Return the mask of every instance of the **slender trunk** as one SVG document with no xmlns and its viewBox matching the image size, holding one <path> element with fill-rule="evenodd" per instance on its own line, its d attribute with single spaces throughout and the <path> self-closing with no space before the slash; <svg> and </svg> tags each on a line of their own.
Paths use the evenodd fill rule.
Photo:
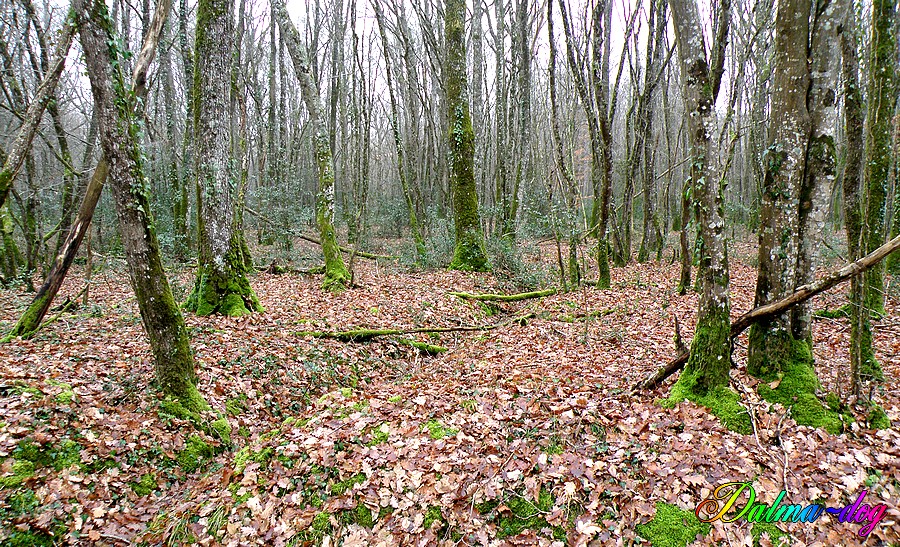
<svg viewBox="0 0 900 547">
<path fill-rule="evenodd" d="M 74 33 L 71 15 L 67 15 L 64 21 L 61 35 L 55 51 L 53 61 L 45 73 L 44 78 L 34 95 L 25 113 L 23 122 L 12 144 L 7 152 L 7 156 L 0 171 L 0 208 L 4 205 L 14 180 L 22 166 L 31 148 L 31 144 L 41 120 L 43 112 L 54 95 L 55 88 L 62 73 Z"/>
<path fill-rule="evenodd" d="M 426 250 L 408 181 L 406 175 L 407 171 L 403 140 L 401 133 L 398 102 L 395 93 L 390 53 L 391 49 L 386 35 L 382 11 L 378 0 L 371 1 L 375 14 L 379 30 L 385 62 L 385 75 L 387 82 L 391 107 L 391 128 L 396 148 L 398 174 L 409 217 L 410 227 L 416 248 L 418 260 L 423 260 L 426 255 Z"/>
<path fill-rule="evenodd" d="M 79 30 L 100 130 L 100 138 L 108 166 L 131 281 L 154 357 L 157 378 L 164 394 L 176 397 L 187 409 L 197 411 L 208 407 L 196 388 L 197 377 L 184 322 L 172 295 L 162 263 L 155 227 L 149 211 L 149 182 L 144 174 L 143 157 L 138 139 L 138 122 L 134 113 L 134 97 L 142 93 L 129 94 L 121 67 L 123 53 L 110 44 L 117 44 L 105 3 L 97 0 L 75 0 L 73 4 L 79 20 Z M 155 50 L 156 40 L 148 40 L 135 65 L 144 72 L 136 71 L 135 86 L 138 90 L 144 86 L 146 69 Z M 157 38 L 169 4 L 164 0 L 158 8 L 155 30 L 148 34 Z"/>
<path fill-rule="evenodd" d="M 305 104 L 309 113 L 310 124 L 313 129 L 313 137 L 319 184 L 316 211 L 316 218 L 321 237 L 326 269 L 324 285 L 326 289 L 339 290 L 347 286 L 350 280 L 350 275 L 343 261 L 336 238 L 334 227 L 334 194 L 335 180 L 334 165 L 327 131 L 322 118 L 322 110 L 317 88 L 311 69 L 308 56 L 299 34 L 290 19 L 283 0 L 274 0 L 276 18 L 286 47 L 291 58 Z"/>
<path fill-rule="evenodd" d="M 885 237 L 885 219 L 887 187 L 892 164 L 892 132 L 897 96 L 896 65 L 897 61 L 896 4 L 895 0 L 874 0 L 871 27 L 868 90 L 867 94 L 869 118 L 866 125 L 864 183 L 866 193 L 865 230 L 865 251 L 869 252 L 883 244 Z M 865 305 L 873 314 L 884 315 L 884 265 L 880 265 L 868 271 L 865 278 Z"/>
</svg>

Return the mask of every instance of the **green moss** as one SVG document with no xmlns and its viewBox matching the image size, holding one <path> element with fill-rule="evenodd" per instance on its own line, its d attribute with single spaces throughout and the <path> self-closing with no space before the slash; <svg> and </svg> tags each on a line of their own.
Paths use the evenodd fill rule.
<svg viewBox="0 0 900 547">
<path fill-rule="evenodd" d="M 891 426 L 891 422 L 884 410 L 880 405 L 873 405 L 867 419 L 868 424 L 870 428 L 878 430 L 889 429 Z"/>
<path fill-rule="evenodd" d="M 177 461 L 180 467 L 187 473 L 192 473 L 199 469 L 215 455 L 214 449 L 200 437 L 196 435 L 190 435 L 187 440 L 184 448 L 177 456 Z"/>
<path fill-rule="evenodd" d="M 444 437 L 456 435 L 460 430 L 452 428 L 447 428 L 435 419 L 430 419 L 425 425 L 429 433 L 429 435 L 432 439 L 437 440 L 443 439 Z"/>
<path fill-rule="evenodd" d="M 740 397 L 736 392 L 725 386 L 717 386 L 703 393 L 698 387 L 697 373 L 685 370 L 672 388 L 668 399 L 661 401 L 663 407 L 672 408 L 677 404 L 685 400 L 689 400 L 707 408 L 714 415 L 719 418 L 725 427 L 732 431 L 743 434 L 748 434 L 752 432 L 752 426 L 748 412 L 740 403 Z"/>
<path fill-rule="evenodd" d="M 558 526 L 551 526 L 542 515 L 550 512 L 555 502 L 549 491 L 542 489 L 537 500 L 529 500 L 517 494 L 512 494 L 503 501 L 510 511 L 492 517 L 491 513 L 500 505 L 496 500 L 477 505 L 479 512 L 488 515 L 488 520 L 495 520 L 498 540 L 518 535 L 527 530 L 533 530 L 539 532 L 543 530 L 550 530 L 554 539 L 564 541 L 566 537 L 565 530 Z"/>
<path fill-rule="evenodd" d="M 193 291 L 184 305 L 185 309 L 195 312 L 198 316 L 207 316 L 215 313 L 227 316 L 241 316 L 264 310 L 248 281 L 244 272 L 244 265 L 233 248 L 226 256 L 227 267 L 223 269 L 215 268 L 211 265 L 201 265 Z"/>
<path fill-rule="evenodd" d="M 22 439 L 12 454 L 18 460 L 26 460 L 38 467 L 52 467 L 58 471 L 81 464 L 80 453 L 82 446 L 71 439 L 63 439 L 54 445 L 38 445 L 30 439 Z"/>
<path fill-rule="evenodd" d="M 394 395 L 396 396 L 391 396 L 388 400 L 389 402 L 394 403 L 398 403 L 402 401 L 402 396 L 398 395 Z"/>
<path fill-rule="evenodd" d="M 427 508 L 423 522 L 423 526 L 425 530 L 430 529 L 435 522 L 440 523 L 442 526 L 445 522 L 445 519 L 443 515 L 440 507 L 432 505 Z"/>
<path fill-rule="evenodd" d="M 153 474 L 148 473 L 143 475 L 139 481 L 128 483 L 136 495 L 143 497 L 149 495 L 159 487 Z"/>
<path fill-rule="evenodd" d="M 814 316 L 819 317 L 835 319 L 846 318 L 850 318 L 850 304 L 848 303 L 838 308 L 831 310 L 827 308 L 821 310 L 817 310 L 814 314 Z"/>
<path fill-rule="evenodd" d="M 340 388 L 340 392 L 343 397 L 347 398 L 352 397 L 352 389 L 347 387 L 343 387 L 345 388 Z"/>
<path fill-rule="evenodd" d="M 223 418 L 220 418 L 209 422 L 209 432 L 224 444 L 229 446 L 231 443 L 231 427 L 227 419 Z"/>
<path fill-rule="evenodd" d="M 256 462 L 265 467 L 274 455 L 274 449 L 270 447 L 267 447 L 260 451 L 253 451 L 249 446 L 245 446 L 235 455 L 234 464 L 235 473 L 241 473 L 249 462 Z"/>
<path fill-rule="evenodd" d="M 62 392 L 58 394 L 55 398 L 58 403 L 67 405 L 72 403 L 76 398 L 75 394 L 70 384 L 56 381 L 52 379 L 47 379 L 47 385 L 64 388 Z"/>
<path fill-rule="evenodd" d="M 366 444 L 366 446 L 376 446 L 387 442 L 389 435 L 388 431 L 387 424 L 383 424 L 377 428 L 373 429 L 370 433 L 370 440 Z"/>
<path fill-rule="evenodd" d="M 824 405 L 815 395 L 819 382 L 814 370 L 812 353 L 808 342 L 794 339 L 788 332 L 783 330 L 773 331 L 755 326 L 751 331 L 750 345 L 760 349 L 751 352 L 751 356 L 748 360 L 748 372 L 761 380 L 757 390 L 761 397 L 772 403 L 779 403 L 791 409 L 791 415 L 798 424 L 821 428 L 838 435 L 843 429 L 843 424 L 839 414 Z"/>
<path fill-rule="evenodd" d="M 355 508 L 342 511 L 339 516 L 339 520 L 345 525 L 356 524 L 368 528 L 372 528 L 374 524 L 374 518 L 370 509 L 360 501 Z"/>
<path fill-rule="evenodd" d="M 839 412 L 843 407 L 843 405 L 838 395 L 830 391 L 825 397 L 825 401 L 829 408 L 835 412 Z"/>
<path fill-rule="evenodd" d="M 421 353 L 433 356 L 435 356 L 448 351 L 447 347 L 430 344 L 402 338 L 397 340 L 398 343 L 418 349 Z"/>
<path fill-rule="evenodd" d="M 14 488 L 19 486 L 34 475 L 35 469 L 35 464 L 29 460 L 14 460 L 11 470 L 11 475 L 5 476 L 0 476 L 0 488 Z"/>
<path fill-rule="evenodd" d="M 354 475 L 343 481 L 337 482 L 331 485 L 330 489 L 329 489 L 332 495 L 341 495 L 353 488 L 354 485 L 364 482 L 366 478 L 363 473 L 359 473 Z"/>
<path fill-rule="evenodd" d="M 226 401 L 226 411 L 229 415 L 238 416 L 248 409 L 247 408 L 246 402 L 248 398 L 247 395 L 242 393 L 236 397 Z"/>
<path fill-rule="evenodd" d="M 656 503 L 656 513 L 653 519 L 646 524 L 638 524 L 635 529 L 638 535 L 650 541 L 654 547 L 684 547 L 693 542 L 698 535 L 706 536 L 711 528 L 709 524 L 701 523 L 693 512 L 680 509 L 676 506 L 661 502 Z"/>
</svg>

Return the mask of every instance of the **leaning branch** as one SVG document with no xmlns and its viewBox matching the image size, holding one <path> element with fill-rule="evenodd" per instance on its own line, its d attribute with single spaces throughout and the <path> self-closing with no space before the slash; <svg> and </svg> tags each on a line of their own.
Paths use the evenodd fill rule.
<svg viewBox="0 0 900 547">
<path fill-rule="evenodd" d="M 852 277 L 857 276 L 876 265 L 890 254 L 900 249 L 900 236 L 897 236 L 868 255 L 833 272 L 819 281 L 802 286 L 789 296 L 777 301 L 754 309 L 742 315 L 731 324 L 730 333 L 731 339 L 735 338 L 754 323 L 761 321 L 780 314 L 801 303 L 843 282 Z M 664 367 L 638 384 L 637 390 L 653 389 L 670 376 L 681 369 L 687 362 L 689 355 L 689 351 L 684 351 Z"/>
<path fill-rule="evenodd" d="M 544 297 L 553 295 L 557 293 L 557 289 L 547 289 L 545 290 L 507 295 L 503 294 L 474 294 L 462 292 L 450 292 L 449 294 L 463 299 L 483 301 L 511 302 Z"/>
</svg>

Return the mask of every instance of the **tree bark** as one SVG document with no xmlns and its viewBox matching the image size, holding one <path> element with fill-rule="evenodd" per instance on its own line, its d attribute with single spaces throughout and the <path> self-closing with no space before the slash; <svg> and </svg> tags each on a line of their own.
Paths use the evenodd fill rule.
<svg viewBox="0 0 900 547">
<path fill-rule="evenodd" d="M 896 2 L 892 0 L 874 0 L 871 21 L 869 72 L 867 89 L 868 119 L 866 124 L 864 182 L 866 197 L 864 248 L 868 252 L 881 245 L 885 238 L 885 219 L 887 187 L 893 163 L 892 137 L 893 121 L 897 99 L 897 72 Z M 868 271 L 865 281 L 865 306 L 870 312 L 881 315 L 885 314 L 884 303 L 884 269 L 883 265 Z"/>
<path fill-rule="evenodd" d="M 486 271 L 490 269 L 484 245 L 484 238 L 479 215 L 477 191 L 474 174 L 474 133 L 469 111 L 466 66 L 466 49 L 464 40 L 465 0 L 448 0 L 445 7 L 445 55 L 444 78 L 447 96 L 449 114 L 447 132 L 449 158 L 450 184 L 452 192 L 455 226 L 455 250 L 449 269 L 476 271 Z"/>
<path fill-rule="evenodd" d="M 162 263 L 156 232 L 149 206 L 149 182 L 146 177 L 138 137 L 138 123 L 134 111 L 137 93 L 129 92 L 121 69 L 123 52 L 111 44 L 117 43 L 105 3 L 98 0 L 75 0 L 73 4 L 77 15 L 80 35 L 99 124 L 100 138 L 107 161 L 131 283 L 133 287 L 154 358 L 157 378 L 163 393 L 175 397 L 189 410 L 196 411 L 209 408 L 196 388 L 197 379 L 187 331 L 170 289 Z M 156 40 L 147 40 L 135 64 L 138 69 L 133 79 L 137 90 L 146 82 L 146 69 L 155 50 Z M 170 4 L 164 0 L 158 8 L 155 18 L 155 30 L 148 35 L 158 36 Z"/>
<path fill-rule="evenodd" d="M 711 69 L 708 62 L 696 0 L 671 0 L 670 4 L 679 58 L 681 63 L 687 126 L 690 139 L 692 161 L 690 175 L 701 241 L 699 268 L 697 274 L 700 286 L 697 327 L 692 341 L 687 368 L 672 393 L 674 398 L 684 397 L 699 400 L 711 393 L 726 390 L 729 382 L 731 353 L 729 331 L 729 273 L 723 209 L 722 181 L 712 166 L 715 157 L 714 142 L 712 138 L 716 123 L 714 104 L 715 73 L 721 68 L 715 64 Z M 722 2 L 720 9 L 728 10 L 728 2 Z M 714 51 L 725 45 L 713 44 Z M 727 16 L 722 19 L 727 26 L 729 20 Z"/>
<path fill-rule="evenodd" d="M 185 307 L 201 316 L 217 313 L 230 316 L 240 316 L 263 310 L 246 277 L 239 228 L 235 226 L 235 194 L 238 185 L 232 141 L 232 124 L 233 110 L 231 106 L 234 18 L 233 0 L 201 0 L 198 5 L 195 53 L 196 60 L 193 86 L 195 171 L 197 178 L 197 199 L 199 234 L 199 262 L 196 283 Z"/>
<path fill-rule="evenodd" d="M 309 115 L 314 134 L 313 138 L 319 185 L 316 209 L 316 219 L 322 241 L 322 246 L 326 267 L 326 273 L 323 287 L 330 290 L 341 290 L 349 284 L 350 275 L 344 264 L 336 239 L 334 227 L 334 202 L 335 180 L 334 164 L 329 141 L 329 137 L 322 118 L 321 103 L 306 51 L 299 34 L 290 19 L 284 4 L 284 0 L 273 0 L 275 8 L 275 16 L 284 40 L 284 46 L 288 49 Z"/>
</svg>

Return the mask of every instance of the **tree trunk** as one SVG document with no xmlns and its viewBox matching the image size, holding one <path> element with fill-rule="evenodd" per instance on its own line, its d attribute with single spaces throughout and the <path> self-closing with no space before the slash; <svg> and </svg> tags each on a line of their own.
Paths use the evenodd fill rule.
<svg viewBox="0 0 900 547">
<path fill-rule="evenodd" d="M 444 72 L 449 114 L 447 134 L 449 151 L 450 185 L 452 190 L 455 226 L 455 250 L 449 269 L 479 271 L 486 271 L 490 269 L 485 250 L 484 241 L 478 208 L 478 199 L 474 173 L 474 133 L 469 112 L 466 65 L 466 49 L 464 40 L 465 0 L 448 0 L 445 7 L 445 42 L 446 54 Z"/>
<path fill-rule="evenodd" d="M 232 0 L 201 0 L 198 5 L 195 53 L 195 70 L 193 87 L 195 168 L 198 189 L 199 261 L 197 280 L 185 307 L 199 315 L 221 314 L 231 316 L 239 316 L 263 310 L 246 277 L 239 230 L 235 225 L 234 204 L 237 181 L 231 136 L 233 112 L 230 103 L 231 98 L 234 21 Z"/>
<path fill-rule="evenodd" d="M 394 85 L 390 54 L 391 50 L 386 34 L 382 10 L 378 0 L 371 1 L 375 14 L 379 30 L 385 62 L 385 77 L 387 82 L 391 107 L 391 125 L 397 156 L 398 176 L 406 205 L 410 223 L 410 227 L 416 248 L 418 261 L 423 261 L 426 255 L 426 251 L 421 229 L 406 174 L 407 170 L 403 139 L 401 132 L 399 108 Z"/>
<path fill-rule="evenodd" d="M 143 156 L 138 139 L 139 123 L 134 115 L 135 97 L 141 95 L 129 93 L 122 72 L 113 68 L 121 65 L 123 52 L 110 45 L 117 43 L 105 3 L 97 0 L 75 0 L 73 4 L 79 20 L 79 30 L 100 130 L 100 138 L 109 167 L 109 172 L 129 273 L 154 358 L 157 378 L 163 392 L 176 398 L 189 410 L 197 411 L 208 407 L 196 388 L 197 379 L 187 331 L 173 296 L 163 268 L 155 227 L 149 210 L 149 182 L 144 173 Z M 145 71 L 157 43 L 149 39 L 135 65 Z M 169 4 L 164 1 L 158 8 L 156 21 L 160 27 L 149 35 L 157 36 Z M 144 87 L 145 75 L 136 73 L 135 88 Z"/>
<path fill-rule="evenodd" d="M 895 0 L 874 0 L 871 27 L 868 89 L 867 96 L 869 118 L 866 123 L 864 185 L 866 190 L 865 233 L 864 237 L 865 251 L 869 252 L 883 244 L 885 237 L 885 219 L 887 186 L 892 166 L 892 132 L 897 96 L 896 72 L 897 68 L 896 5 Z M 884 266 L 880 265 L 866 273 L 864 306 L 871 312 L 880 315 L 884 315 Z"/>
<path fill-rule="evenodd" d="M 334 224 L 334 196 L 335 180 L 334 165 L 327 131 L 322 118 L 322 110 L 319 96 L 306 51 L 299 34 L 290 19 L 283 0 L 274 0 L 276 18 L 286 47 L 293 63 L 295 71 L 310 118 L 310 124 L 313 129 L 314 148 L 318 171 L 318 194 L 316 210 L 316 220 L 321 236 L 326 268 L 324 287 L 330 290 L 341 290 L 349 284 L 350 275 L 344 264 L 335 235 Z"/>
<path fill-rule="evenodd" d="M 719 66 L 709 67 L 696 0 L 671 0 L 670 4 L 682 74 L 686 113 L 690 138 L 692 163 L 690 171 L 693 199 L 697 204 L 697 216 L 701 246 L 698 273 L 700 292 L 697 327 L 692 341 L 686 369 L 672 389 L 670 400 L 674 402 L 687 398 L 711 408 L 731 429 L 744 430 L 750 429 L 735 394 L 728 389 L 731 361 L 730 330 L 729 274 L 723 208 L 723 182 L 711 165 L 715 158 L 713 134 L 716 128 L 715 103 L 716 76 Z M 728 10 L 728 2 L 722 2 L 720 9 Z M 713 51 L 725 45 L 713 44 Z M 728 25 L 727 13 L 723 24 Z"/>
</svg>

